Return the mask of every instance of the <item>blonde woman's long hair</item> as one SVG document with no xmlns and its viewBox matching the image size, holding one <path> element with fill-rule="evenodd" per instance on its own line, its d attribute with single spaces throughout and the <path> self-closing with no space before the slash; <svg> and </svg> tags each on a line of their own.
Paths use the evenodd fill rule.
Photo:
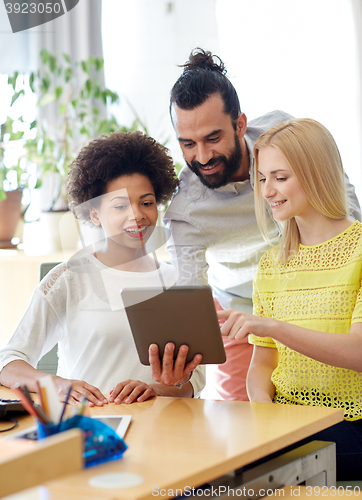
<svg viewBox="0 0 362 500">
<path fill-rule="evenodd" d="M 255 209 L 258 226 L 265 240 L 272 245 L 268 238 L 267 225 L 267 203 L 263 198 L 261 194 L 258 171 L 259 166 L 259 151 L 268 146 L 273 146 L 285 159 L 296 176 L 301 187 L 304 192 L 309 203 L 322 214 L 332 219 L 341 219 L 346 218 L 348 214 L 343 166 L 338 148 L 330 132 L 321 124 L 313 119 L 295 119 L 281 123 L 262 134 L 254 145 L 255 193 Z M 300 242 L 300 236 L 297 224 L 294 217 L 284 223 L 279 249 L 278 260 L 285 263 L 297 253 Z"/>
</svg>

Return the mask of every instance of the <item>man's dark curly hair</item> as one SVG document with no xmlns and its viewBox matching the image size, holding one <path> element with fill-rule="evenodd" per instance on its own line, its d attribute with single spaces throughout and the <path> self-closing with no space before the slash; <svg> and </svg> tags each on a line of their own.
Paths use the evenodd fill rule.
<svg viewBox="0 0 362 500">
<path fill-rule="evenodd" d="M 191 53 L 187 62 L 183 65 L 184 71 L 174 85 L 171 91 L 170 104 L 170 112 L 172 121 L 172 104 L 174 103 L 180 108 L 186 110 L 192 110 L 204 103 L 210 97 L 215 94 L 220 94 L 224 104 L 224 112 L 230 115 L 235 127 L 237 118 L 241 112 L 239 99 L 235 89 L 231 82 L 226 76 L 226 69 L 224 64 L 220 58 L 207 51 L 200 48 L 195 48 Z"/>
<path fill-rule="evenodd" d="M 68 177 L 68 192 L 71 209 L 76 217 L 86 222 L 90 221 L 89 211 L 90 205 L 84 203 L 106 193 L 107 186 L 109 182 L 125 175 L 140 174 L 146 176 L 150 181 L 154 189 L 157 204 L 166 204 L 170 199 L 178 184 L 172 160 L 167 149 L 152 138 L 138 131 L 133 133 L 115 132 L 92 141 L 86 146 L 82 148 L 77 157 L 70 166 L 70 171 Z M 77 208 L 80 204 L 86 204 Z"/>
</svg>

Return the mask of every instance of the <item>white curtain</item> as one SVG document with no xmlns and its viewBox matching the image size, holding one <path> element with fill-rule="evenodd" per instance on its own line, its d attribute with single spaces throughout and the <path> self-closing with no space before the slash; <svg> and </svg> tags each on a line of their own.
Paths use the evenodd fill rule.
<svg viewBox="0 0 362 500">
<path fill-rule="evenodd" d="M 80 0 L 78 4 L 69 12 L 62 16 L 40 27 L 32 29 L 40 31 L 39 35 L 32 37 L 31 46 L 38 53 L 40 49 L 44 47 L 52 53 L 63 52 L 70 54 L 74 62 L 85 59 L 92 55 L 98 57 L 103 57 L 102 44 L 101 22 L 102 6 L 102 0 Z"/>
<path fill-rule="evenodd" d="M 65 53 L 69 54 L 73 62 L 86 59 L 91 55 L 98 57 L 103 57 L 102 40 L 102 0 L 81 0 L 68 12 L 64 8 L 65 14 L 45 24 L 16 33 L 12 33 L 11 26 L 6 13 L 4 2 L 0 1 L 0 43 L 2 50 L 0 61 L 0 74 L 10 74 L 16 71 L 20 73 L 29 73 L 38 69 L 40 65 L 40 49 L 45 48 L 54 55 Z M 41 113 L 41 117 L 46 119 L 49 131 L 58 127 L 58 110 L 56 105 L 53 103 L 45 108 L 38 109 L 38 113 Z M 48 209 L 53 197 L 52 177 L 48 176 L 43 181 L 45 187 L 42 191 L 40 205 L 42 209 Z M 40 193 L 36 190 L 33 196 L 33 212 L 37 215 L 36 200 Z M 104 72 L 102 71 L 99 76 L 102 84 L 104 83 Z M 102 115 L 106 114 L 105 105 L 101 110 Z M 4 102 L 0 95 L 0 106 Z M 49 194 L 48 199 L 44 195 Z M 30 221 L 32 216 L 28 214 Z"/>
<path fill-rule="evenodd" d="M 357 54 L 362 45 L 361 40 L 356 38 L 354 22 L 357 17 L 352 10 L 352 1 L 359 10 L 359 18 L 361 19 L 362 0 L 223 0 L 217 0 L 216 14 L 219 30 L 220 57 L 226 62 L 228 71 L 238 93 L 242 108 L 249 120 L 274 109 L 281 109 L 297 117 L 311 117 L 323 123 L 333 135 L 341 152 L 344 167 L 362 203 L 362 190 L 361 109 L 359 104 L 361 85 L 358 81 Z M 362 28 L 358 31 L 361 38 Z"/>
<path fill-rule="evenodd" d="M 118 92 L 121 97 L 120 106 L 114 110 L 119 122 L 128 126 L 133 122 L 136 112 L 148 128 L 149 135 L 162 142 L 167 141 L 167 147 L 171 149 L 175 160 L 183 161 L 171 124 L 168 110 L 170 90 L 182 71 L 178 65 L 185 63 L 192 49 L 200 46 L 217 54 L 219 49 L 217 21 L 215 14 L 215 0 L 103 0 L 103 40 L 106 84 L 109 88 Z"/>
<path fill-rule="evenodd" d="M 17 70 L 24 73 L 29 73 L 32 63 L 30 53 L 30 30 L 14 34 L 11 29 L 10 23 L 6 13 L 5 3 L 1 1 L 0 4 L 0 45 L 2 49 L 1 51 L 0 66 L 0 74 L 7 74 L 12 73 Z"/>
<path fill-rule="evenodd" d="M 51 52 L 65 52 L 71 55 L 73 61 L 85 59 L 90 55 L 102 58 L 102 39 L 101 26 L 102 0 L 81 0 L 74 8 L 60 17 L 42 25 L 17 33 L 12 33 L 10 23 L 7 16 L 4 2 L 0 1 L 0 44 L 2 48 L 0 62 L 0 73 L 8 74 L 16 70 L 22 73 L 27 73 L 37 69 L 39 62 L 39 53 L 41 48 L 45 48 Z"/>
<path fill-rule="evenodd" d="M 352 5 L 353 15 L 355 26 L 357 45 L 357 52 L 359 71 L 359 84 L 360 94 L 359 98 L 360 120 L 362 124 L 362 0 L 350 0 Z"/>
<path fill-rule="evenodd" d="M 35 36 L 31 38 L 32 53 L 35 53 L 36 57 L 35 67 L 38 67 L 40 60 L 40 49 L 45 48 L 54 55 L 65 53 L 70 55 L 72 62 L 80 61 L 86 59 L 91 55 L 98 57 L 103 57 L 102 38 L 102 0 L 80 0 L 78 4 L 69 12 L 62 16 L 40 27 L 32 29 L 37 29 L 41 28 L 39 33 Z M 46 118 L 49 127 L 57 127 L 58 117 L 58 110 L 56 104 L 52 104 L 38 111 L 41 113 L 41 118 Z M 101 71 L 99 75 L 100 83 L 104 85 L 104 71 Z M 106 112 L 105 106 L 100 105 L 101 114 L 105 116 Z"/>
</svg>

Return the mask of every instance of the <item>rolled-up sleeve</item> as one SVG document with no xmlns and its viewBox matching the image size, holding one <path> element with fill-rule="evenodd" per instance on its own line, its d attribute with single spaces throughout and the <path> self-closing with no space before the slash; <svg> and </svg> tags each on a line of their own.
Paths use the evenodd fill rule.
<svg viewBox="0 0 362 500">
<path fill-rule="evenodd" d="M 203 365 L 199 365 L 193 372 L 192 376 L 191 377 L 190 382 L 193 388 L 193 397 L 195 398 L 199 397 L 202 390 L 205 386 L 206 379 L 206 375 L 205 366 Z"/>
</svg>

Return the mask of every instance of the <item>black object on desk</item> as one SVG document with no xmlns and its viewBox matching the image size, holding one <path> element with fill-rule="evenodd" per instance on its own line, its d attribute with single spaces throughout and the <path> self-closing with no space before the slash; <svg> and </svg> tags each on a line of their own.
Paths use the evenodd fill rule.
<svg viewBox="0 0 362 500">
<path fill-rule="evenodd" d="M 23 406 L 20 401 L 21 400 L 13 399 L 6 399 L 0 398 L 0 419 L 3 419 L 6 415 L 6 418 L 11 417 L 12 417 L 14 412 L 26 412 L 25 408 Z"/>
</svg>

